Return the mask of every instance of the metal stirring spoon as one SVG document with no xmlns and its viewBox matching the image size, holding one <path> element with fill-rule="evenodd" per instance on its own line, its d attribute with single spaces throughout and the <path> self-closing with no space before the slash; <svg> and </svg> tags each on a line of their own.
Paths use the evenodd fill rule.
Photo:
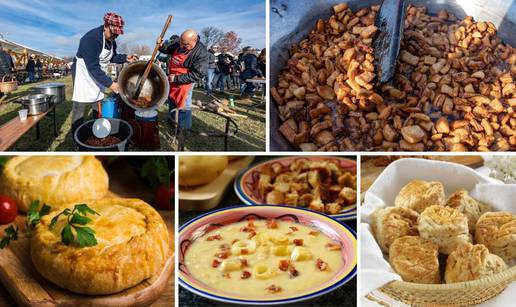
<svg viewBox="0 0 516 307">
<path fill-rule="evenodd" d="M 400 45 L 403 34 L 406 6 L 404 0 L 383 0 L 375 22 L 376 27 L 379 29 L 379 34 L 374 43 L 375 64 L 379 83 L 385 83 L 392 79 L 395 72 L 396 64 L 400 49 Z"/>
</svg>

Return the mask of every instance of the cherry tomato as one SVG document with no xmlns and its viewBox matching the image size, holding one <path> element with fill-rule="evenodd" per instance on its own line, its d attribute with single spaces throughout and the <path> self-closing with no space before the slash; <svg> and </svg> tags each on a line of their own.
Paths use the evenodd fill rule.
<svg viewBox="0 0 516 307">
<path fill-rule="evenodd" d="M 0 195 L 0 225 L 7 224 L 8 224 L 15 220 L 16 217 L 18 212 L 17 205 L 15 201 L 10 198 L 6 196 Z"/>
<path fill-rule="evenodd" d="M 175 193 L 174 184 L 172 184 L 169 186 L 162 184 L 156 189 L 155 194 L 155 207 L 159 209 L 166 210 L 173 210 L 174 204 L 174 197 Z"/>
</svg>

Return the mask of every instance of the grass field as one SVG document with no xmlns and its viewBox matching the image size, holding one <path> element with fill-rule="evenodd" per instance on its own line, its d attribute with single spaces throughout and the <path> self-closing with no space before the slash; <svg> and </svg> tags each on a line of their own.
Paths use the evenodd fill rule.
<svg viewBox="0 0 516 307">
<path fill-rule="evenodd" d="M 57 106 L 56 113 L 58 132 L 57 138 L 53 136 L 51 115 L 40 122 L 41 128 L 41 138 L 36 140 L 35 128 L 26 133 L 10 150 L 15 151 L 73 151 L 74 147 L 71 133 L 72 107 L 71 99 L 73 90 L 71 76 L 56 81 L 66 84 L 66 102 Z M 241 100 L 236 92 L 223 95 L 215 95 L 220 98 L 226 98 L 232 93 L 235 98 L 235 105 L 233 109 L 239 113 L 247 116 L 247 118 L 234 118 L 239 128 L 239 132 L 228 140 L 228 151 L 265 151 L 265 109 L 262 105 L 258 107 L 253 106 L 258 100 Z M 0 126 L 18 115 L 21 105 L 13 102 L 18 98 L 30 94 L 34 84 L 21 85 L 17 91 L 10 94 L 0 105 Z M 202 136 L 191 133 L 186 136 L 185 151 L 223 151 L 223 139 L 219 138 Z M 193 130 L 214 133 L 223 133 L 225 126 L 225 120 L 217 116 L 204 112 L 194 111 L 193 124 Z M 166 122 L 168 107 L 164 105 L 159 108 L 161 151 L 174 151 L 178 150 L 171 126 Z M 205 95 L 203 90 L 195 88 L 193 97 L 193 101 L 210 101 L 209 97 Z M 137 147 L 130 150 L 138 151 Z M 47 82 L 56 82 L 52 80 Z"/>
</svg>

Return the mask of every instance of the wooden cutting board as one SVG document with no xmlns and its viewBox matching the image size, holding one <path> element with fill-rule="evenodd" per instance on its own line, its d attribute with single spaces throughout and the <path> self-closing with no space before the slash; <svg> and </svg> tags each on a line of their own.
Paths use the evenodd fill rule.
<svg viewBox="0 0 516 307">
<path fill-rule="evenodd" d="M 205 185 L 190 188 L 180 187 L 179 196 L 179 203 L 180 209 L 189 211 L 196 210 L 194 211 L 205 210 L 203 211 L 211 210 L 219 204 L 227 188 L 234 183 L 235 176 L 243 169 L 250 165 L 254 159 L 254 157 L 242 157 L 244 158 L 237 159 L 230 162 L 222 174 L 213 181 Z"/>
<path fill-rule="evenodd" d="M 159 211 L 167 225 L 170 235 L 171 242 L 170 247 L 171 255 L 160 273 L 134 287 L 113 295 L 97 296 L 90 296 L 75 294 L 59 287 L 47 281 L 35 270 L 30 258 L 29 238 L 23 236 L 10 244 L 8 248 L 0 251 L 0 282 L 7 290 L 14 301 L 21 306 L 116 306 L 149 305 L 153 303 L 157 306 L 170 306 L 174 301 L 174 245 L 174 216 L 173 211 Z M 110 172 L 110 191 L 107 197 L 138 197 L 149 202 L 152 194 L 138 182 L 138 178 L 132 175 L 129 168 L 118 168 L 114 172 Z M 20 214 L 14 223 L 19 226 L 20 230 L 24 229 L 25 215 Z M 10 303 L 11 299 L 0 299 L 0 306 L 3 301 Z M 0 234 L 7 227 L 7 226 L 0 226 Z"/>
<path fill-rule="evenodd" d="M 394 161 L 390 158 L 397 156 L 387 156 L 385 157 L 381 156 L 379 157 L 375 156 L 365 161 L 361 160 L 361 194 L 365 193 L 369 187 L 373 184 L 376 179 L 390 163 Z M 425 156 L 425 158 L 456 163 L 471 167 L 472 168 L 477 168 L 483 166 L 483 160 L 481 156 Z M 362 155 L 362 160 L 364 157 Z"/>
</svg>

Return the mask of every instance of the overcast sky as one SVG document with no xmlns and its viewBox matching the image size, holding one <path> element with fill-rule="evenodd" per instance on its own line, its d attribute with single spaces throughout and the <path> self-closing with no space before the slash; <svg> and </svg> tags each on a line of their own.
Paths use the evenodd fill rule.
<svg viewBox="0 0 516 307">
<path fill-rule="evenodd" d="M 166 35 L 179 34 L 186 29 L 191 28 L 200 31 L 203 27 L 210 26 L 218 27 L 226 31 L 236 31 L 242 39 L 244 46 L 249 45 L 260 49 L 265 47 L 265 0 L 119 0 L 0 0 L 0 33 L 5 34 L 7 39 L 47 53 L 59 56 L 72 56 L 76 53 L 79 39 L 88 31 L 101 25 L 104 13 L 110 11 L 115 12 L 123 16 L 125 21 L 125 34 L 116 39 L 118 43 L 131 43 L 145 44 L 153 48 L 156 38 L 160 33 L 165 22 L 168 14 L 172 14 L 174 19 Z"/>
</svg>

